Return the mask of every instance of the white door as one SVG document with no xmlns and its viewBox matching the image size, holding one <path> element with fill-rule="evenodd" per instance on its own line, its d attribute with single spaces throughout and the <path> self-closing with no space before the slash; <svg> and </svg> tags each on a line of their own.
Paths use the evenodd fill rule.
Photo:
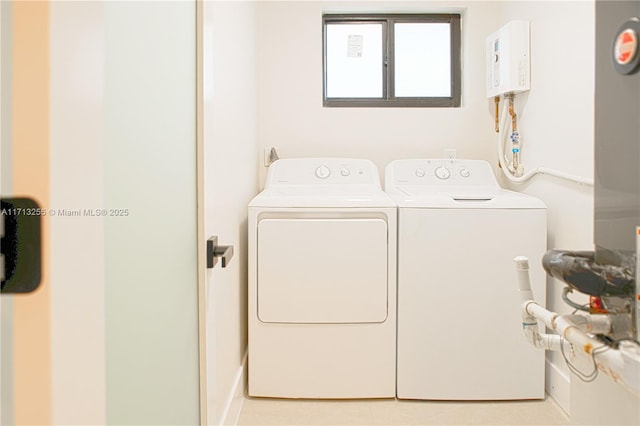
<svg viewBox="0 0 640 426">
<path fill-rule="evenodd" d="M 199 424 L 199 405 L 196 186 L 196 2 L 4 2 L 0 4 L 2 196 L 30 196 L 42 207 L 42 280 L 37 290 L 26 294 L 1 294 L 1 424 Z"/>
</svg>

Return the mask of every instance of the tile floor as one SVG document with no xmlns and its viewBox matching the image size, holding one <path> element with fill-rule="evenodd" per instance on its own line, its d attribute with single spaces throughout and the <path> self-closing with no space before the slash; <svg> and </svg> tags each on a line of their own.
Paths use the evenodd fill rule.
<svg viewBox="0 0 640 426">
<path fill-rule="evenodd" d="M 529 401 L 470 402 L 403 401 L 393 400 L 318 401 L 245 398 L 238 424 L 243 425 L 511 425 L 569 425 L 569 418 L 553 400 L 547 396 L 547 400 Z"/>
</svg>

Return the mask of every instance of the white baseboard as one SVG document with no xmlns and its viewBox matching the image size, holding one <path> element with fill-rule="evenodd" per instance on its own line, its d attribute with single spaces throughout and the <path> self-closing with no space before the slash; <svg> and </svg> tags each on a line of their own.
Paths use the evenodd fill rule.
<svg viewBox="0 0 640 426">
<path fill-rule="evenodd" d="M 547 394 L 555 400 L 555 401 L 566 414 L 570 416 L 570 377 L 547 359 L 545 371 L 546 379 L 545 389 Z"/>
<path fill-rule="evenodd" d="M 243 405 L 246 387 L 247 353 L 245 352 L 242 364 L 236 374 L 233 386 L 227 398 L 227 402 L 226 402 L 222 417 L 222 425 L 237 425 L 241 411 Z"/>
</svg>

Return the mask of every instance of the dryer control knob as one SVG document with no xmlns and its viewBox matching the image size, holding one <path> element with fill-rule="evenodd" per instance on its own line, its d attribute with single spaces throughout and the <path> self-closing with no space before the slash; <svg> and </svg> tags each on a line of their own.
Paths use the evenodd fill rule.
<svg viewBox="0 0 640 426">
<path fill-rule="evenodd" d="M 315 172 L 316 176 L 321 179 L 325 179 L 329 177 L 331 173 L 330 169 L 326 166 L 322 165 L 318 167 L 317 168 Z"/>
<path fill-rule="evenodd" d="M 425 176 L 425 171 L 422 169 L 416 169 L 415 174 L 416 176 L 421 178 Z"/>
<path fill-rule="evenodd" d="M 450 170 L 445 167 L 441 166 L 435 169 L 435 176 L 440 179 L 444 180 L 449 178 L 451 174 Z"/>
<path fill-rule="evenodd" d="M 467 169 L 464 169 L 460 170 L 460 175 L 464 178 L 468 178 L 470 175 L 470 171 Z"/>
<path fill-rule="evenodd" d="M 345 177 L 349 176 L 350 175 L 350 171 L 347 167 L 343 167 L 340 171 L 340 174 Z"/>
</svg>

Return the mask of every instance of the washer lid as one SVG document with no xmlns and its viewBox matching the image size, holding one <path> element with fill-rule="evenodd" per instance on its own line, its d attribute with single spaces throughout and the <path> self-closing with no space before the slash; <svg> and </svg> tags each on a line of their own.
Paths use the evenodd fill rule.
<svg viewBox="0 0 640 426">
<path fill-rule="evenodd" d="M 393 161 L 387 165 L 385 179 L 385 191 L 397 202 L 399 207 L 415 207 L 469 209 L 494 208 L 546 208 L 545 204 L 537 198 L 517 192 L 504 189 L 500 187 L 490 166 L 486 161 L 461 159 L 409 159 Z"/>
<path fill-rule="evenodd" d="M 450 187 L 445 189 L 412 185 L 410 186 L 397 186 L 391 195 L 399 207 L 457 209 L 545 209 L 546 205 L 539 199 L 528 195 L 503 189 L 488 187 Z"/>
</svg>

